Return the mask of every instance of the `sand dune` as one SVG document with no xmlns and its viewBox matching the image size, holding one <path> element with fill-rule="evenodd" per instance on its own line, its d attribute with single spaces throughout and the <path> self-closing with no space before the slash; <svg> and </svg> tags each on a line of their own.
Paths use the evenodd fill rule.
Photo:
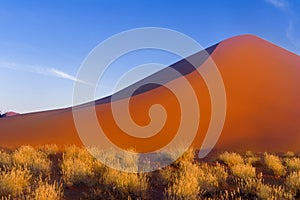
<svg viewBox="0 0 300 200">
<path fill-rule="evenodd" d="M 249 35 L 242 35 L 225 40 L 207 49 L 216 64 L 223 78 L 227 99 L 227 113 L 223 131 L 215 148 L 229 150 L 278 151 L 300 151 L 300 89 L 299 85 L 300 71 L 300 57 L 257 37 Z M 133 119 L 138 124 L 142 126 L 146 125 L 151 121 L 148 115 L 149 107 L 155 103 L 163 105 L 167 113 L 167 118 L 164 127 L 156 135 L 142 140 L 124 133 L 117 125 L 112 115 L 109 97 L 95 102 L 98 120 L 109 139 L 114 143 L 123 148 L 133 147 L 139 152 L 153 151 L 166 145 L 177 132 L 180 121 L 181 113 L 178 100 L 166 87 L 148 85 L 136 92 L 130 100 L 130 112 Z M 8 148 L 14 148 L 25 144 L 36 145 L 54 143 L 60 146 L 71 144 L 82 145 L 73 121 L 72 108 L 18 115 L 0 119 L 0 146 Z M 171 80 L 166 77 L 166 86 L 172 86 L 185 93 L 184 80 L 188 80 L 196 93 L 201 111 L 201 118 L 198 131 L 192 146 L 200 147 L 211 119 L 211 102 L 207 86 L 198 72 L 189 68 L 185 60 L 184 60 L 170 66 L 180 71 L 183 76 L 175 77 Z M 112 103 L 121 109 L 128 97 L 126 89 L 120 92 L 120 98 Z M 78 112 L 86 113 L 90 108 L 90 104 L 77 107 Z M 206 66 L 206 61 L 199 63 L 199 67 Z M 88 126 L 91 120 L 87 118 L 85 122 Z M 159 72 L 151 77 L 159 76 L 163 72 Z"/>
</svg>

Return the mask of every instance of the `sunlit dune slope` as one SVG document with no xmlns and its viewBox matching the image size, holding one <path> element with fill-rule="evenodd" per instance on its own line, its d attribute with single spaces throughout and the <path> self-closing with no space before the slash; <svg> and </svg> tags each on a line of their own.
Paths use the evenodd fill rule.
<svg viewBox="0 0 300 200">
<path fill-rule="evenodd" d="M 285 151 L 289 150 L 300 151 L 300 89 L 299 85 L 300 75 L 300 57 L 257 37 L 249 35 L 242 35 L 225 40 L 213 46 L 207 50 L 220 72 L 223 79 L 227 98 L 227 112 L 223 131 L 215 147 L 216 149 L 231 150 L 277 151 Z M 99 122 L 107 137 L 115 144 L 123 148 L 134 148 L 138 151 L 143 152 L 153 151 L 162 147 L 171 142 L 180 125 L 182 112 L 180 108 L 180 101 L 167 87 L 174 87 L 184 96 L 187 90 L 185 80 L 188 80 L 196 95 L 200 109 L 200 119 L 198 131 L 193 143 L 193 147 L 200 147 L 207 131 L 211 119 L 212 105 L 207 86 L 198 71 L 189 67 L 187 62 L 183 60 L 170 66 L 180 71 L 181 76 L 171 78 L 166 76 L 165 86 L 148 85 L 139 89 L 130 99 L 129 109 L 132 118 L 139 126 L 144 126 L 151 122 L 148 112 L 152 104 L 159 104 L 163 106 L 167 114 L 166 121 L 162 129 L 156 134 L 150 137 L 142 139 L 126 134 L 116 123 L 111 111 L 110 98 L 101 99 L 94 102 Z M 54 143 L 60 146 L 71 144 L 82 145 L 73 121 L 72 108 L 62 109 L 14 116 L 0 119 L 0 146 L 11 148 L 26 144 L 35 145 Z M 120 98 L 112 102 L 116 108 L 122 109 L 128 97 L 128 88 L 120 92 Z M 91 107 L 90 103 L 76 108 L 76 112 L 85 114 Z M 209 64 L 205 59 L 200 62 L 198 67 L 204 67 Z M 88 127 L 91 120 L 88 116 L 84 122 Z M 164 72 L 159 72 L 149 77 L 161 76 Z M 194 107 L 186 107 L 191 112 L 195 112 Z M 120 117 L 126 117 L 120 113 Z M 200 53 L 193 56 L 200 56 Z"/>
</svg>

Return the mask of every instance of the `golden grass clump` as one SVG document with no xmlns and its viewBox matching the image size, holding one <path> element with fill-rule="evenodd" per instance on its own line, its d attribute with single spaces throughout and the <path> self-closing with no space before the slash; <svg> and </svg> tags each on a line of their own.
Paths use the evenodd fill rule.
<svg viewBox="0 0 300 200">
<path fill-rule="evenodd" d="M 300 191 L 300 171 L 296 171 L 298 172 L 293 172 L 289 175 L 287 176 L 286 180 L 286 184 L 293 192 L 295 194 Z"/>
<path fill-rule="evenodd" d="M 284 155 L 286 157 L 291 158 L 295 156 L 295 153 L 291 151 L 287 151 Z"/>
<path fill-rule="evenodd" d="M 209 166 L 208 164 L 204 163 L 199 166 L 199 170 L 197 174 L 196 174 L 198 177 L 198 184 L 200 187 L 201 191 L 205 192 L 206 191 L 212 192 L 216 190 L 218 187 L 222 187 L 225 183 L 228 176 L 228 174 L 224 167 L 222 166 L 218 163 L 214 166 Z"/>
<path fill-rule="evenodd" d="M 13 152 L 12 157 L 13 162 L 19 165 L 26 166 L 28 166 L 31 171 L 35 174 L 37 175 L 42 174 L 47 176 L 50 174 L 51 164 L 50 160 L 46 154 L 42 152 L 37 150 L 30 146 L 22 146 Z"/>
<path fill-rule="evenodd" d="M 12 164 L 11 159 L 11 155 L 5 152 L 0 150 L 0 167 L 6 166 L 10 166 Z"/>
<path fill-rule="evenodd" d="M 63 154 L 63 160 L 61 166 L 63 177 L 64 182 L 68 185 L 74 185 L 78 184 L 83 183 L 90 186 L 96 183 L 97 182 L 95 175 L 95 167 L 97 166 L 95 162 L 96 162 L 92 155 L 84 148 L 80 148 L 76 146 L 70 146 L 65 148 L 65 150 Z"/>
<path fill-rule="evenodd" d="M 36 184 L 36 187 L 34 188 L 29 190 L 27 195 L 25 195 L 23 199 L 42 200 L 60 200 L 63 196 L 63 185 L 58 183 L 59 182 L 54 181 L 54 183 L 49 183 L 49 181 L 40 179 Z"/>
<path fill-rule="evenodd" d="M 238 188 L 245 194 L 250 194 L 255 195 L 256 193 L 257 187 L 258 189 L 263 182 L 262 173 L 260 173 L 254 177 L 248 177 L 244 178 L 234 177 L 233 180 L 235 183 L 237 188 Z"/>
<path fill-rule="evenodd" d="M 38 147 L 38 150 L 45 153 L 45 154 L 49 156 L 50 155 L 54 155 L 60 151 L 58 146 L 55 144 L 45 144 L 47 145 L 42 145 Z"/>
<path fill-rule="evenodd" d="M 275 176 L 283 176 L 285 173 L 285 169 L 279 157 L 277 156 L 266 153 L 264 155 L 264 161 L 267 167 L 272 170 Z"/>
<path fill-rule="evenodd" d="M 300 158 L 286 158 L 285 160 L 285 164 L 287 168 L 291 171 L 299 171 L 300 169 Z"/>
<path fill-rule="evenodd" d="M 198 179 L 200 170 L 199 171 L 199 166 L 190 162 L 186 161 L 182 161 L 181 163 L 180 161 L 180 169 L 176 171 L 174 176 L 170 176 L 171 179 L 164 193 L 165 199 L 171 200 L 184 199 L 196 199 L 199 194 L 200 190 Z"/>
<path fill-rule="evenodd" d="M 292 200 L 293 198 L 293 194 L 289 193 L 291 192 L 286 191 L 284 187 L 282 186 L 275 185 L 261 184 L 257 189 L 257 190 L 256 194 L 259 199 L 266 200 L 272 200 L 283 199 L 288 200 L 288 199 Z"/>
<path fill-rule="evenodd" d="M 256 175 L 255 168 L 250 165 L 246 164 L 239 164 L 231 166 L 231 170 L 233 175 L 238 177 L 241 178 L 245 179 L 248 178 L 254 178 Z"/>
<path fill-rule="evenodd" d="M 126 199 L 129 198 L 137 199 L 145 198 L 147 194 L 147 192 L 149 185 L 149 180 L 146 174 L 142 173 L 130 173 L 119 171 L 114 169 L 108 168 L 103 178 L 103 184 L 109 187 L 108 188 L 108 189 L 112 189 L 116 194 L 118 198 Z"/>
<path fill-rule="evenodd" d="M 10 196 L 14 197 L 20 195 L 23 191 L 30 183 L 32 176 L 29 170 L 28 169 L 21 166 L 14 166 L 9 169 L 0 169 L 0 197 L 6 197 Z"/>
<path fill-rule="evenodd" d="M 225 152 L 219 155 L 219 160 L 220 160 L 229 166 L 232 166 L 240 164 L 244 164 L 244 160 L 241 155 L 237 154 L 239 153 L 233 153 Z"/>
</svg>

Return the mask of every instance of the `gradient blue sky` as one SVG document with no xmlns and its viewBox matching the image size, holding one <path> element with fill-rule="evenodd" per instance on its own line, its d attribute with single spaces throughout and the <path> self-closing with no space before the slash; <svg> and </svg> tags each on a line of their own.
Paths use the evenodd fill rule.
<svg viewBox="0 0 300 200">
<path fill-rule="evenodd" d="M 0 110 L 6 111 L 29 112 L 63 107 L 72 105 L 72 94 L 75 77 L 81 63 L 91 50 L 102 41 L 115 34 L 129 29 L 149 26 L 169 28 L 183 33 L 193 38 L 204 47 L 208 47 L 224 39 L 241 34 L 254 34 L 300 55 L 300 1 L 276 0 L 265 0 L 225 1 L 215 0 L 199 1 L 153 0 L 149 1 L 143 0 L 130 0 L 126 1 L 118 0 L 56 0 L 30 1 L 0 0 L 0 90 L 1 94 L 0 105 Z M 125 72 L 136 65 L 151 62 L 170 64 L 179 59 L 175 56 L 164 52 L 154 51 L 150 52 L 144 51 L 124 59 L 120 59 L 118 64 L 108 72 L 103 84 L 105 89 L 97 89 L 96 98 L 108 94 L 111 90 L 110 86 Z"/>
</svg>

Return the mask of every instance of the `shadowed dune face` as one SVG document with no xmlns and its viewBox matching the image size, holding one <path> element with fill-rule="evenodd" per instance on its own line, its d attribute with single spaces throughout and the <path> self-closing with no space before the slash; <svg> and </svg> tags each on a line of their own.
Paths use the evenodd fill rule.
<svg viewBox="0 0 300 200">
<path fill-rule="evenodd" d="M 282 151 L 292 150 L 300 151 L 300 92 L 299 82 L 300 72 L 300 57 L 254 36 L 245 35 L 231 38 L 220 43 L 210 51 L 211 57 L 217 66 L 223 78 L 227 99 L 227 114 L 223 131 L 215 148 L 227 150 Z M 211 117 L 211 101 L 207 86 L 198 71 L 190 71 L 184 75 L 168 81 L 164 87 L 157 87 L 131 97 L 129 101 L 130 114 L 135 123 L 143 127 L 150 123 L 149 108 L 154 104 L 159 104 L 163 106 L 167 114 L 163 128 L 155 135 L 142 139 L 127 134 L 119 128 L 113 117 L 110 102 L 98 100 L 95 107 L 97 114 L 98 120 L 107 137 L 115 144 L 125 149 L 133 148 L 140 152 L 154 151 L 166 145 L 173 139 L 179 128 L 182 114 L 179 101 L 173 93 L 167 89 L 168 85 L 175 88 L 184 95 L 188 95 L 184 81 L 188 80 L 196 95 L 200 110 L 200 118 L 197 134 L 192 145 L 198 149 L 201 145 L 209 125 Z M 0 119 L 0 146 L 12 148 L 25 144 L 35 145 L 53 143 L 61 146 L 69 144 L 82 145 L 74 124 L 71 108 L 15 116 L 13 117 Z M 112 102 L 117 108 L 122 109 L 126 102 L 126 98 Z M 90 105 L 77 107 L 78 112 L 86 113 L 90 109 Z M 87 128 L 91 120 L 87 117 L 85 121 Z M 190 105 L 188 109 L 192 113 L 196 109 Z M 200 67 L 205 67 L 210 62 L 204 62 Z"/>
</svg>

